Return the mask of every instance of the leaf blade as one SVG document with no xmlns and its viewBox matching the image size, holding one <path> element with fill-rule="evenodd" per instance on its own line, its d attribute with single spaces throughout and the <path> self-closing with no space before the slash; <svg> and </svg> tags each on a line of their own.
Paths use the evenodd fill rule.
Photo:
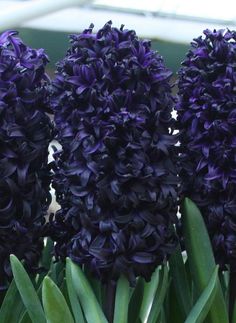
<svg viewBox="0 0 236 323">
<path fill-rule="evenodd" d="M 232 315 L 232 321 L 233 323 L 236 322 L 236 302 L 235 302 Z"/>
<path fill-rule="evenodd" d="M 171 256 L 169 261 L 170 269 L 171 276 L 173 277 L 173 284 L 175 288 L 176 292 L 176 295 L 178 295 L 178 299 L 177 299 L 180 306 L 180 308 L 185 316 L 185 318 L 188 314 L 190 310 L 192 305 L 191 302 L 191 294 L 187 276 L 183 259 L 181 252 L 180 246 L 178 245 L 175 252 Z"/>
<path fill-rule="evenodd" d="M 88 323 L 108 323 L 106 318 L 90 285 L 87 279 L 82 271 L 80 267 L 75 264 L 69 259 L 67 259 L 67 263 L 68 262 L 70 266 L 73 284 L 74 284 L 76 292 L 78 296 L 85 316 Z"/>
<path fill-rule="evenodd" d="M 16 285 L 14 280 L 13 279 L 7 291 L 0 309 L 0 322 L 3 323 L 7 323 L 11 322 L 13 323 L 18 322 L 18 319 L 22 313 L 24 309 L 24 305 L 22 301 Z M 14 308 L 14 311 L 12 311 L 12 308 Z"/>
<path fill-rule="evenodd" d="M 199 323 L 203 322 L 207 315 L 213 302 L 216 293 L 217 287 L 218 270 L 218 266 L 217 265 L 212 275 L 208 284 L 195 304 L 191 310 L 186 320 L 185 319 L 185 323 Z"/>
<path fill-rule="evenodd" d="M 33 323 L 46 323 L 46 322 L 42 306 L 32 283 L 28 275 L 20 261 L 18 260 L 16 256 L 12 255 L 11 254 L 10 259 L 13 274 L 15 281 L 23 302 L 26 308 Z"/>
<path fill-rule="evenodd" d="M 81 307 L 81 305 L 76 294 L 76 292 L 72 282 L 71 269 L 69 264 L 67 260 L 66 265 L 66 281 L 68 294 L 72 310 L 74 317 L 76 323 L 85 323 L 84 317 L 83 314 Z"/>
<path fill-rule="evenodd" d="M 122 275 L 119 279 L 117 283 L 116 290 L 115 302 L 114 317 L 113 322 L 116 323 L 127 323 L 128 317 L 128 312 L 129 298 L 130 292 L 129 283 L 127 279 Z"/>
<path fill-rule="evenodd" d="M 57 285 L 47 276 L 46 276 L 43 281 L 42 293 L 43 305 L 45 312 L 47 323 L 59 323 L 63 322 L 70 323 L 74 323 L 74 320 L 67 305 L 66 301 L 63 295 Z"/>
<path fill-rule="evenodd" d="M 128 322 L 130 323 L 134 323 L 138 320 L 142 303 L 143 299 L 144 291 L 144 282 L 143 278 L 140 277 L 138 280 L 137 284 L 131 298 L 129 303 L 128 318 Z M 138 309 L 140 310 L 137 310 Z"/>
<path fill-rule="evenodd" d="M 160 277 L 160 279 L 158 287 L 156 291 L 152 306 L 148 317 L 147 323 L 156 323 L 159 316 L 161 312 L 162 307 L 166 294 L 168 286 L 168 270 L 166 265 L 164 265 L 161 272 Z"/>
<path fill-rule="evenodd" d="M 182 207 L 183 229 L 186 245 L 187 252 L 193 280 L 199 296 L 203 291 L 208 283 L 215 266 L 216 266 L 209 236 L 202 216 L 198 208 L 190 199 L 186 198 Z M 206 319 L 207 322 L 216 323 L 228 323 L 228 316 L 225 302 L 219 280 L 217 277 L 217 288 L 215 297 L 212 306 Z"/>
<path fill-rule="evenodd" d="M 140 317 L 141 322 L 146 322 L 146 320 L 150 312 L 150 306 L 152 305 L 156 292 L 157 287 L 158 289 L 159 277 L 159 270 L 158 267 L 152 275 L 151 280 L 150 282 L 145 282 L 144 285 L 144 291 L 143 300 L 141 305 L 139 317 Z"/>
</svg>

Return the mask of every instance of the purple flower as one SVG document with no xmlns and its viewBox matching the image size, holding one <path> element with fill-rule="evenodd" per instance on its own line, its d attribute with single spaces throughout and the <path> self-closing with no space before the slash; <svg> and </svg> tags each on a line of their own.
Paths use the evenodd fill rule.
<svg viewBox="0 0 236 323">
<path fill-rule="evenodd" d="M 24 259 L 27 269 L 32 272 L 36 270 L 42 247 L 41 230 L 50 200 L 49 188 L 50 180 L 50 171 L 47 162 L 48 146 L 52 136 L 52 126 L 49 118 L 46 114 L 47 109 L 47 89 L 48 79 L 45 73 L 45 66 L 49 60 L 42 49 L 36 50 L 27 47 L 17 35 L 16 31 L 8 31 L 0 35 L 0 264 L 0 288 L 4 288 L 8 279 L 11 275 L 9 260 L 9 256 L 12 252 L 20 259 Z"/>
<path fill-rule="evenodd" d="M 236 257 L 236 139 L 236 38 L 235 32 L 221 30 L 212 32 L 207 30 L 203 32 L 206 36 L 195 39 L 179 73 L 179 98 L 177 106 L 178 118 L 178 125 L 180 132 L 180 175 L 183 181 L 182 194 L 191 198 L 200 207 L 209 231 L 217 263 L 224 269 L 226 264 L 234 264 Z"/>
<path fill-rule="evenodd" d="M 139 40 L 133 30 L 113 28 L 109 22 L 95 34 L 92 33 L 92 26 L 81 34 L 71 36 L 71 46 L 65 58 L 58 64 L 57 75 L 53 85 L 54 89 L 52 100 L 59 143 L 63 148 L 55 153 L 55 175 L 53 185 L 56 190 L 57 199 L 61 206 L 55 217 L 53 224 L 53 235 L 57 242 L 55 248 L 56 256 L 63 259 L 67 256 L 79 264 L 84 264 L 98 277 L 104 282 L 110 279 L 117 279 L 123 272 L 134 285 L 135 277 L 140 275 L 149 279 L 154 269 L 166 259 L 175 247 L 176 242 L 172 227 L 176 219 L 177 192 L 177 177 L 174 163 L 176 138 L 172 135 L 173 121 L 171 115 L 173 103 L 169 81 L 171 73 L 164 65 L 161 56 L 150 48 L 150 41 Z"/>
</svg>

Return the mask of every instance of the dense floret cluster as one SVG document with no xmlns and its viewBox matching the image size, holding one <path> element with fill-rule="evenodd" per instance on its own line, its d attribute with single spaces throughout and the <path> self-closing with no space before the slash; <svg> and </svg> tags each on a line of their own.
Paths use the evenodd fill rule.
<svg viewBox="0 0 236 323">
<path fill-rule="evenodd" d="M 176 139 L 173 133 L 173 120 L 171 115 L 173 104 L 169 80 L 171 75 L 170 71 L 165 67 L 159 54 L 151 49 L 149 41 L 139 40 L 133 30 L 113 28 L 109 21 L 105 26 L 96 33 L 92 33 L 93 26 L 78 35 L 71 35 L 71 46 L 63 60 L 58 64 L 57 73 L 53 86 L 52 104 L 55 115 L 55 121 L 58 133 L 57 138 L 62 147 L 55 155 L 55 171 L 54 186 L 61 209 L 57 213 L 53 222 L 53 236 L 57 241 L 55 249 L 56 256 L 63 259 L 67 256 L 79 264 L 84 264 L 98 277 L 103 281 L 117 278 L 123 272 L 134 285 L 136 275 L 149 279 L 154 269 L 166 259 L 175 247 L 176 242 L 172 226 L 176 220 L 177 190 L 177 177 L 175 167 L 175 145 Z"/>
<path fill-rule="evenodd" d="M 182 194 L 191 198 L 200 207 L 209 231 L 217 263 L 224 269 L 227 263 L 235 267 L 236 253 L 236 33 L 222 30 L 215 31 L 206 30 L 203 37 L 195 39 L 179 73 L 179 99 L 177 107 L 178 119 L 178 125 L 180 132 L 180 167 L 180 175 L 183 181 Z"/>
<path fill-rule="evenodd" d="M 48 60 L 42 49 L 35 50 L 26 46 L 14 31 L 7 31 L 0 36 L 0 287 L 4 288 L 11 273 L 9 262 L 9 254 L 14 253 L 19 259 L 23 259 L 28 270 L 33 272 L 37 267 L 42 247 L 41 230 L 50 200 L 49 188 L 50 178 L 49 168 L 47 164 L 48 146 L 52 136 L 52 127 L 49 117 L 45 114 L 46 108 L 47 92 L 46 87 L 48 80 L 45 73 L 45 66 Z"/>
</svg>

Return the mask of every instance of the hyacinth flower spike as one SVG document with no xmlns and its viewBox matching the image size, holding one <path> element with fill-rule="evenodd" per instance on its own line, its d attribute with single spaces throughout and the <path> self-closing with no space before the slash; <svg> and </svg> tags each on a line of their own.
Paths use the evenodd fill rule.
<svg viewBox="0 0 236 323">
<path fill-rule="evenodd" d="M 41 235 L 47 209 L 50 202 L 49 186 L 50 182 L 50 172 L 47 162 L 49 143 L 52 137 L 52 127 L 49 117 L 45 114 L 48 109 L 47 98 L 47 89 L 48 79 L 44 69 L 49 60 L 42 49 L 36 50 L 25 45 L 15 31 L 7 31 L 0 35 L 0 287 L 5 289 L 11 274 L 9 256 L 11 252 L 24 262 L 29 272 L 35 272 L 38 267 L 38 263 L 43 245 Z"/>
<path fill-rule="evenodd" d="M 178 126 L 180 133 L 180 176 L 182 180 L 181 195 L 190 197 L 199 207 L 205 220 L 211 240 L 216 260 L 222 270 L 226 270 L 230 266 L 232 275 L 235 275 L 236 267 L 236 104 L 236 33 L 228 30 L 205 30 L 204 35 L 194 40 L 191 48 L 179 72 L 179 98 L 177 106 L 178 120 Z"/>
<path fill-rule="evenodd" d="M 52 108 L 54 110 L 57 138 L 62 148 L 55 153 L 54 177 L 53 184 L 61 208 L 56 214 L 52 226 L 52 236 L 56 240 L 55 253 L 57 258 L 64 259 L 68 256 L 77 264 L 85 265 L 92 274 L 106 284 L 114 282 L 123 274 L 127 277 L 131 285 L 135 285 L 136 277 L 141 276 L 148 280 L 157 266 L 165 262 L 176 246 L 176 239 L 171 226 L 176 222 L 177 192 L 177 177 L 174 163 L 176 159 L 175 149 L 176 137 L 172 134 L 174 121 L 171 116 L 173 105 L 170 83 L 171 72 L 164 66 L 161 56 L 150 48 L 150 41 L 139 40 L 133 30 L 112 28 L 113 23 L 109 22 L 96 33 L 92 33 L 93 25 L 82 33 L 70 37 L 71 46 L 63 60 L 58 64 L 56 77 L 53 83 Z"/>
</svg>

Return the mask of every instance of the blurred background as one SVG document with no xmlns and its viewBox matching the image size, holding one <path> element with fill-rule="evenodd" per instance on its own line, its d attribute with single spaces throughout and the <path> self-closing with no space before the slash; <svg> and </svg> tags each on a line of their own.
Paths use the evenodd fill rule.
<svg viewBox="0 0 236 323">
<path fill-rule="evenodd" d="M 72 33 L 80 32 L 92 23 L 95 25 L 95 31 L 104 25 L 107 21 L 112 20 L 115 27 L 119 27 L 123 23 L 127 28 L 136 30 L 138 36 L 152 40 L 153 48 L 158 50 L 163 57 L 167 66 L 176 72 L 180 65 L 192 39 L 200 35 L 204 29 L 208 28 L 213 29 L 225 28 L 236 29 L 236 4 L 235 0 L 216 1 L 210 0 L 200 0 L 196 1 L 180 0 L 67 0 L 0 0 L 0 32 L 9 29 L 15 29 L 19 30 L 21 38 L 29 45 L 36 48 L 42 47 L 46 49 L 51 61 L 49 68 L 51 74 L 54 68 L 54 64 L 63 57 L 68 47 L 68 35 Z"/>
</svg>

